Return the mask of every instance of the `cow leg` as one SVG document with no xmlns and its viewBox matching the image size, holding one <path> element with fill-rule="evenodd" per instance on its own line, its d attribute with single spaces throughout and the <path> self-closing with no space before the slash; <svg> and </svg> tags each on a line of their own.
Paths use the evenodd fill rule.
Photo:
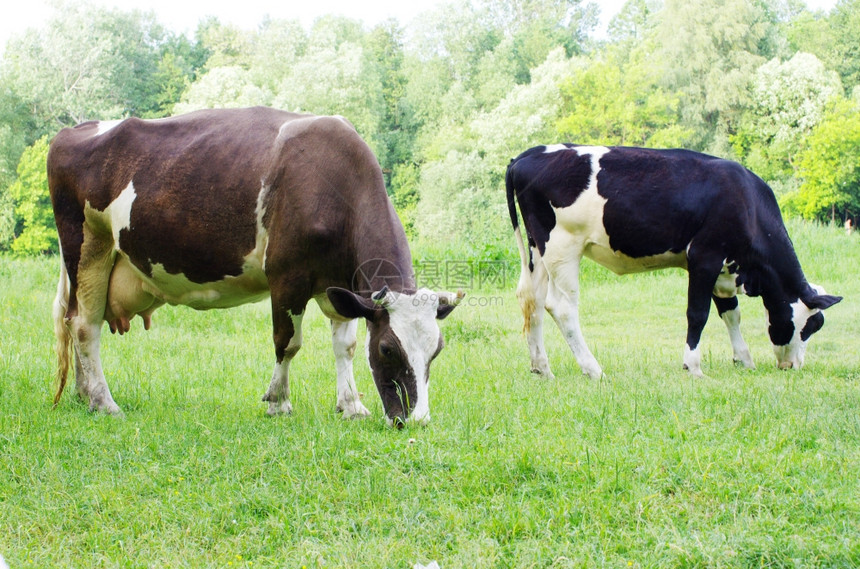
<svg viewBox="0 0 860 569">
<path fill-rule="evenodd" d="M 579 256 L 574 254 L 573 259 L 567 258 L 564 263 L 553 267 L 553 276 L 549 279 L 546 306 L 548 310 L 556 322 L 583 372 L 593 379 L 600 379 L 603 375 L 602 370 L 596 359 L 588 348 L 580 327 L 578 307 L 579 299 Z"/>
<path fill-rule="evenodd" d="M 76 385 L 79 395 L 89 399 L 89 408 L 111 414 L 121 414 L 121 410 L 114 401 L 104 376 L 100 356 L 100 339 L 105 310 L 110 275 L 115 258 L 112 241 L 95 235 L 85 223 L 83 233 L 83 240 L 77 274 L 77 282 L 71 286 L 70 295 L 74 295 L 74 301 L 70 301 L 67 319 L 74 344 L 76 359 Z"/>
<path fill-rule="evenodd" d="M 298 314 L 279 308 L 273 294 L 273 334 L 276 356 L 276 362 L 269 387 L 262 399 L 270 404 L 267 411 L 268 415 L 288 414 L 292 413 L 292 406 L 290 401 L 289 378 L 289 366 L 292 359 L 299 350 L 302 344 L 302 332 L 301 327 L 303 315 L 303 311 Z"/>
<path fill-rule="evenodd" d="M 337 410 L 343 413 L 343 417 L 347 419 L 358 418 L 368 416 L 371 414 L 362 403 L 354 380 L 353 367 L 353 359 L 356 347 L 356 334 L 358 323 L 357 319 L 345 321 L 331 320 L 332 332 L 332 344 L 336 362 L 337 382 Z"/>
<path fill-rule="evenodd" d="M 688 328 L 683 360 L 684 366 L 694 377 L 702 377 L 700 339 L 708 318 L 712 293 L 722 265 L 721 261 L 711 262 L 712 267 L 707 263 L 694 260 L 688 251 L 688 269 L 689 273 L 688 288 L 687 322 Z"/>
<path fill-rule="evenodd" d="M 728 331 L 733 350 L 733 358 L 735 362 L 740 364 L 749 369 L 755 368 L 750 351 L 746 343 L 742 337 L 740 329 L 740 314 L 738 300 L 736 296 L 724 298 L 713 296 L 713 301 L 721 318 L 724 322 Z"/>
<path fill-rule="evenodd" d="M 517 296 L 524 314 L 524 330 L 526 334 L 530 355 L 532 372 L 543 375 L 550 379 L 555 379 L 550 367 L 544 344 L 543 323 L 548 285 L 548 279 L 545 267 L 539 256 L 535 253 L 534 270 L 529 270 L 527 266 L 523 266 L 519 284 L 517 288 Z"/>
</svg>

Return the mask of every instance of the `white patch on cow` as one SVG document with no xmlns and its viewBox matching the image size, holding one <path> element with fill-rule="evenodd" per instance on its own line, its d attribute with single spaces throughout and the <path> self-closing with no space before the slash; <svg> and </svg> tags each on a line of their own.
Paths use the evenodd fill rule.
<svg viewBox="0 0 860 569">
<path fill-rule="evenodd" d="M 97 131 L 95 136 L 100 136 L 110 131 L 117 126 L 122 123 L 124 119 L 119 120 L 101 121 L 98 122 Z"/>
<path fill-rule="evenodd" d="M 548 269 L 553 275 L 555 265 L 566 265 L 569 255 L 583 255 L 588 257 L 618 274 L 634 273 L 669 267 L 686 268 L 686 254 L 669 251 L 653 256 L 633 258 L 611 248 L 609 237 L 603 224 L 604 208 L 607 200 L 598 193 L 597 176 L 600 170 L 599 162 L 603 155 L 611 150 L 606 147 L 574 147 L 575 152 L 583 156 L 591 156 L 592 170 L 588 186 L 569 207 L 554 208 L 557 224 L 550 233 L 545 260 Z"/>
<path fill-rule="evenodd" d="M 755 367 L 751 354 L 748 347 L 741 334 L 740 327 L 740 308 L 724 311 L 721 317 L 727 328 L 733 350 L 733 357 L 734 361 L 739 362 L 749 369 L 754 369 Z"/>
<path fill-rule="evenodd" d="M 570 149 L 569 147 L 563 144 L 554 144 L 545 146 L 544 153 L 552 153 Z"/>
<path fill-rule="evenodd" d="M 415 375 L 417 393 L 415 402 L 409 402 L 413 407 L 409 419 L 425 425 L 430 419 L 428 365 L 439 344 L 440 332 L 436 320 L 436 315 L 439 304 L 438 294 L 427 289 L 420 289 L 414 294 L 388 293 L 385 303 L 389 314 L 389 321 L 391 329 L 397 337 Z"/>
<path fill-rule="evenodd" d="M 261 181 L 261 188 L 258 194 L 255 211 L 256 219 L 256 224 L 255 247 L 249 254 L 244 257 L 245 261 L 243 268 L 244 272 L 255 271 L 264 272 L 266 267 L 266 259 L 268 243 L 268 232 L 264 225 L 264 217 L 266 213 L 265 203 L 271 188 L 265 184 L 265 181 Z"/>
<path fill-rule="evenodd" d="M 718 277 L 713 290 L 713 294 L 720 298 L 729 298 L 745 293 L 745 289 L 743 285 L 738 286 L 737 281 L 739 274 L 735 272 L 731 272 L 729 267 L 736 263 L 727 259 L 723 262 L 723 267 Z"/>
<path fill-rule="evenodd" d="M 184 274 L 174 274 L 167 272 L 161 263 L 152 263 L 152 278 L 141 275 L 142 290 L 167 303 L 184 305 L 197 309 L 228 308 L 251 302 L 255 302 L 268 297 L 269 293 L 266 277 L 260 270 L 250 269 L 237 276 L 228 276 L 219 281 L 204 283 L 191 282 Z"/>
<path fill-rule="evenodd" d="M 119 234 L 122 229 L 130 229 L 131 221 L 130 223 L 132 205 L 137 196 L 132 181 L 112 203 L 108 207 L 106 211 L 110 216 L 111 229 L 113 236 L 115 249 L 119 251 Z"/>
<path fill-rule="evenodd" d="M 703 373 L 701 367 L 701 363 L 702 357 L 700 348 L 697 346 L 694 350 L 685 344 L 684 356 L 683 357 L 684 367 L 695 377 L 703 377 Z"/>
<path fill-rule="evenodd" d="M 609 147 L 601 146 L 580 146 L 572 148 L 581 156 L 585 156 L 590 155 L 592 158 L 592 174 L 591 181 L 596 182 L 597 174 L 600 168 L 599 165 L 599 161 L 602 157 L 602 156 L 610 151 Z"/>
</svg>

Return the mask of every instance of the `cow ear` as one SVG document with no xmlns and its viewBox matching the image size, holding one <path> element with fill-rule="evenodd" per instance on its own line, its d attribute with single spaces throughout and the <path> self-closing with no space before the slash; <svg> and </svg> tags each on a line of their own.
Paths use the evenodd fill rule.
<svg viewBox="0 0 860 569">
<path fill-rule="evenodd" d="M 466 294 L 461 289 L 455 295 L 451 293 L 438 293 L 439 303 L 437 310 L 436 318 L 441 320 L 448 316 L 457 306 Z"/>
<path fill-rule="evenodd" d="M 361 317 L 368 319 L 372 319 L 375 312 L 375 306 L 373 302 L 358 295 L 349 290 L 337 287 L 329 287 L 326 292 L 328 298 L 337 313 L 346 318 L 352 319 Z"/>
<path fill-rule="evenodd" d="M 841 301 L 844 297 L 824 294 L 815 296 L 810 299 L 803 301 L 810 308 L 823 310 Z"/>
</svg>

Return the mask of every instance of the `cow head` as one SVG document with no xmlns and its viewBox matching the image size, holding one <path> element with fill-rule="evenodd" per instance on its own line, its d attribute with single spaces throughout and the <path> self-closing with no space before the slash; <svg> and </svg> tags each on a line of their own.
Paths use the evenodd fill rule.
<svg viewBox="0 0 860 569">
<path fill-rule="evenodd" d="M 823 326 L 824 322 L 823 310 L 841 301 L 843 297 L 827 295 L 822 287 L 810 285 L 804 296 L 793 301 L 787 300 L 774 307 L 768 307 L 769 333 L 778 362 L 778 368 L 783 369 L 799 368 L 803 366 L 805 353 L 809 338 Z"/>
<path fill-rule="evenodd" d="M 345 289 L 333 287 L 326 290 L 328 299 L 339 314 L 347 318 L 365 318 L 368 326 L 367 353 L 372 374 L 381 398 L 388 423 L 401 425 L 408 419 L 425 425 L 429 420 L 429 366 L 442 349 L 444 342 L 436 320 L 445 318 L 456 306 L 462 298 L 462 293 L 437 293 L 423 288 L 413 293 L 388 291 L 387 287 L 375 293 L 368 299 Z"/>
</svg>

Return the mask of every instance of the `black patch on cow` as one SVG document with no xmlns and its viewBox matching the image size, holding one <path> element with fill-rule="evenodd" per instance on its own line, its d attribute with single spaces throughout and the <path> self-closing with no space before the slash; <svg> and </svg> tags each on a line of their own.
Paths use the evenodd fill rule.
<svg viewBox="0 0 860 569">
<path fill-rule="evenodd" d="M 599 195 L 606 199 L 603 222 L 612 249 L 634 258 L 658 255 L 670 251 L 676 254 L 684 251 L 703 224 L 719 191 L 709 169 L 702 167 L 702 162 L 715 160 L 711 157 L 680 150 L 656 152 L 635 148 L 611 149 L 602 157 L 597 178 Z"/>
<path fill-rule="evenodd" d="M 417 386 L 415 374 L 400 341 L 390 326 L 390 318 L 386 309 L 379 309 L 373 317 L 367 320 L 368 330 L 368 356 L 373 377 L 382 401 L 386 415 L 393 420 L 397 419 L 406 420 L 417 402 Z"/>
<path fill-rule="evenodd" d="M 573 204 L 579 196 L 587 187 L 592 173 L 590 156 L 580 156 L 574 152 L 565 150 L 547 153 L 544 145 L 525 152 L 515 159 L 509 168 L 509 178 L 520 206 L 527 232 L 529 245 L 535 247 L 543 254 L 550 233 L 557 223 L 553 208 L 567 207 Z"/>
<path fill-rule="evenodd" d="M 769 306 L 766 298 L 765 306 L 768 312 L 768 318 L 769 322 L 768 331 L 771 341 L 776 346 L 784 346 L 789 344 L 794 334 L 795 328 L 792 320 L 793 312 L 791 305 L 787 300 L 780 301 L 774 306 Z"/>
<path fill-rule="evenodd" d="M 713 300 L 716 307 L 718 311 L 718 315 L 721 317 L 726 312 L 737 309 L 739 305 L 737 297 L 735 296 L 727 298 L 723 298 L 715 296 L 713 296 Z"/>
<path fill-rule="evenodd" d="M 810 317 L 802 329 L 800 336 L 802 341 L 807 342 L 812 335 L 823 327 L 824 321 L 824 317 L 823 313 L 819 312 Z"/>
</svg>

